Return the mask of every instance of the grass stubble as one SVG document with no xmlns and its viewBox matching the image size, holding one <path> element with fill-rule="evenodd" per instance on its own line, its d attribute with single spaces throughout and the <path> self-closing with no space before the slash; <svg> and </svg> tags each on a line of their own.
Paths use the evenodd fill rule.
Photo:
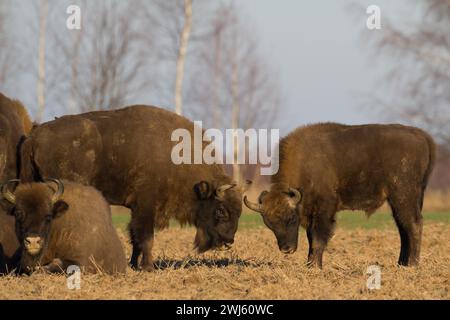
<svg viewBox="0 0 450 320">
<path fill-rule="evenodd" d="M 237 231 L 234 249 L 224 252 L 211 252 L 199 255 L 191 248 L 195 232 L 193 228 L 172 227 L 156 234 L 154 253 L 157 269 L 152 273 L 132 271 L 129 267 L 126 274 L 116 276 L 83 274 L 81 278 L 81 290 L 71 290 L 67 289 L 67 278 L 63 275 L 49 275 L 36 273 L 30 276 L 10 276 L 0 277 L 0 299 L 228 299 L 450 299 L 450 225 L 446 223 L 425 224 L 422 246 L 421 265 L 416 268 L 399 267 L 396 262 L 398 257 L 400 244 L 398 232 L 395 228 L 381 229 L 350 229 L 338 228 L 325 253 L 323 270 L 306 268 L 307 243 L 304 231 L 301 232 L 297 253 L 287 256 L 279 252 L 275 239 L 270 230 L 263 228 L 254 228 Z M 381 289 L 369 290 L 366 284 L 368 278 L 367 269 L 371 265 L 378 265 L 381 270 Z M 127 236 L 119 229 L 119 233 L 128 257 L 131 250 Z"/>
</svg>

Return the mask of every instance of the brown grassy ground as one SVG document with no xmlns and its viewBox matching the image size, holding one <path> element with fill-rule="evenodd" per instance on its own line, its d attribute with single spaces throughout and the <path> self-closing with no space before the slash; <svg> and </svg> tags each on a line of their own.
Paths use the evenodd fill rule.
<svg viewBox="0 0 450 320">
<path fill-rule="evenodd" d="M 193 229 L 172 228 L 156 234 L 155 255 L 159 259 L 160 269 L 152 273 L 142 273 L 128 270 L 126 275 L 113 277 L 102 275 L 82 275 L 81 290 L 70 291 L 66 287 L 66 277 L 37 274 L 21 277 L 8 276 L 0 278 L 0 299 L 433 299 L 450 299 L 450 224 L 425 224 L 421 266 L 417 268 L 403 268 L 396 265 L 399 249 L 398 233 L 395 229 L 381 230 L 352 230 L 338 229 L 324 257 L 324 270 L 309 269 L 304 266 L 307 247 L 305 236 L 301 235 L 299 249 L 295 254 L 286 257 L 278 251 L 274 237 L 269 230 L 262 228 L 243 230 L 237 233 L 235 248 L 227 252 L 213 252 L 198 256 L 192 251 Z M 381 289 L 369 291 L 366 287 L 367 267 L 375 263 L 381 267 L 382 275 Z M 130 249 L 125 237 L 121 233 L 128 256 Z"/>
</svg>

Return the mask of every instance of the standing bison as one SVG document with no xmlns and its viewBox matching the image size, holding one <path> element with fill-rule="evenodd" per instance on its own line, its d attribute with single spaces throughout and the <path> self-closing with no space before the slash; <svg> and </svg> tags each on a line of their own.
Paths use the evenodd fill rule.
<svg viewBox="0 0 450 320">
<path fill-rule="evenodd" d="M 9 190 L 9 186 L 19 180 L 12 180 L 2 186 L 2 195 L 8 211 L 15 219 L 16 231 L 21 247 L 21 252 L 19 268 L 23 272 L 29 273 L 39 266 L 49 272 L 64 272 L 71 265 L 76 265 L 88 272 L 96 272 L 100 270 L 110 274 L 125 273 L 126 267 L 126 258 L 119 239 L 113 226 L 109 205 L 98 191 L 91 187 L 56 180 L 52 180 L 45 183 L 20 184 L 13 193 Z"/>
<path fill-rule="evenodd" d="M 152 254 L 153 238 L 155 229 L 167 227 L 172 218 L 183 224 L 193 224 L 198 228 L 194 243 L 200 252 L 215 248 L 228 248 L 233 242 L 242 208 L 241 188 L 234 184 L 221 165 L 187 164 L 175 165 L 171 159 L 171 150 L 177 143 L 170 140 L 174 130 L 181 128 L 187 129 L 193 137 L 194 124 L 187 119 L 160 108 L 148 106 L 132 106 L 120 110 L 92 112 L 73 116 L 66 116 L 43 124 L 33 130 L 22 146 L 21 155 L 22 166 L 21 177 L 23 181 L 41 180 L 46 177 L 53 177 L 71 180 L 94 186 L 102 192 L 110 204 L 126 206 L 132 210 L 132 216 L 129 228 L 133 248 L 131 264 L 134 268 L 138 268 L 138 259 L 142 253 L 141 267 L 145 270 L 153 270 Z"/>
<path fill-rule="evenodd" d="M 32 124 L 25 108 L 19 101 L 10 99 L 4 95 L 0 93 L 0 182 L 16 178 L 18 165 L 17 159 L 18 147 L 24 137 L 31 130 Z M 14 231 L 14 219 L 8 216 L 0 208 L 0 275 L 10 271 L 15 268 L 14 260 L 15 262 L 14 254 L 19 247 Z"/>
<path fill-rule="evenodd" d="M 333 233 L 337 210 L 364 210 L 369 216 L 387 200 L 390 206 L 401 237 L 400 265 L 418 265 L 422 232 L 422 208 L 425 189 L 435 161 L 435 145 L 431 137 L 420 129 L 399 125 L 369 125 L 351 126 L 329 123 L 301 127 L 280 141 L 280 168 L 277 174 L 273 177 L 270 192 L 265 191 L 260 195 L 258 203 L 253 203 L 244 198 L 247 207 L 262 214 L 264 222 L 275 234 L 280 250 L 285 253 L 293 253 L 297 247 L 299 224 L 306 228 L 309 245 L 308 264 L 321 267 L 323 252 Z"/>
</svg>

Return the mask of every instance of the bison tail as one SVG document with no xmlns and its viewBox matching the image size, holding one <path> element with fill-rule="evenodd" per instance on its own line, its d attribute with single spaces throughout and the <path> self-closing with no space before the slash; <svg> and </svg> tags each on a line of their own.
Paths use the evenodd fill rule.
<svg viewBox="0 0 450 320">
<path fill-rule="evenodd" d="M 422 193 L 420 203 L 421 210 L 423 206 L 424 194 L 428 184 L 429 179 L 434 168 L 436 162 L 437 152 L 437 148 L 435 143 L 433 139 L 429 134 L 424 132 L 425 137 L 428 145 L 428 159 L 429 159 L 427 168 L 424 174 L 422 182 Z"/>
<path fill-rule="evenodd" d="M 434 168 L 436 162 L 437 152 L 437 148 L 435 143 L 432 137 L 428 134 L 425 135 L 428 144 L 429 160 L 427 169 L 425 172 L 423 182 L 422 184 L 423 188 L 426 188 L 430 176 Z"/>
</svg>

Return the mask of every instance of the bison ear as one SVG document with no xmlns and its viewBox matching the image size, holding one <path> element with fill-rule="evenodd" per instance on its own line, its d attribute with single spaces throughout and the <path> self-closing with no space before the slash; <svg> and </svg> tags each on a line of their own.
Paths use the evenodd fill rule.
<svg viewBox="0 0 450 320">
<path fill-rule="evenodd" d="M 5 212 L 7 215 L 14 216 L 15 214 L 15 206 L 13 205 L 9 202 L 3 199 L 0 199 L 0 210 Z M 1 215 L 1 211 L 0 213 Z"/>
<path fill-rule="evenodd" d="M 302 198 L 302 194 L 301 191 L 294 188 L 289 188 L 289 191 L 285 193 L 289 196 L 288 202 L 289 200 L 289 205 L 293 208 L 295 208 Z"/>
<path fill-rule="evenodd" d="M 261 192 L 260 197 L 259 195 L 258 200 L 259 204 L 262 204 L 265 197 L 269 192 L 267 190 L 263 190 L 265 191 Z"/>
<path fill-rule="evenodd" d="M 53 206 L 53 218 L 57 218 L 61 216 L 68 210 L 69 206 L 66 202 L 62 200 L 58 200 Z"/>
<path fill-rule="evenodd" d="M 199 200 L 204 200 L 208 199 L 212 196 L 213 192 L 213 189 L 209 183 L 205 181 L 202 181 L 194 185 L 194 190 Z"/>
</svg>

